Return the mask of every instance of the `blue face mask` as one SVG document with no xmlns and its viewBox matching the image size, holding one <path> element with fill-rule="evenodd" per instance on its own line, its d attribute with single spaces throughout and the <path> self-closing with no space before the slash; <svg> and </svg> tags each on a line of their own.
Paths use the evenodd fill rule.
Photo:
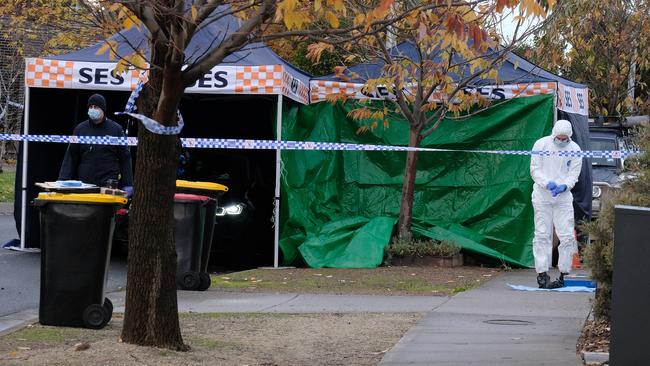
<svg viewBox="0 0 650 366">
<path fill-rule="evenodd" d="M 553 138 L 555 139 L 553 141 L 555 145 L 562 148 L 567 146 L 569 144 L 570 140 L 568 140 L 564 141 L 557 138 Z"/>
<path fill-rule="evenodd" d="M 91 120 L 96 121 L 100 119 L 101 115 L 101 111 L 97 109 L 91 108 L 88 111 L 88 115 Z"/>
</svg>

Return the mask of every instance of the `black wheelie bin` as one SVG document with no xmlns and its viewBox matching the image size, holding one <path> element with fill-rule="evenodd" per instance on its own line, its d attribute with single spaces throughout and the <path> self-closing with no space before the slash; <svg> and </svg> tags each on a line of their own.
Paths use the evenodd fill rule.
<svg viewBox="0 0 650 366">
<path fill-rule="evenodd" d="M 205 204 L 206 209 L 203 230 L 203 239 L 200 269 L 199 275 L 200 277 L 200 284 L 197 290 L 204 291 L 210 287 L 211 281 L 208 271 L 208 267 L 213 238 L 215 223 L 215 217 L 219 201 L 219 197 L 229 190 L 227 186 L 216 183 L 208 182 L 199 182 L 183 180 L 176 180 L 177 192 L 182 193 L 193 194 L 210 197 L 210 201 Z"/>
<path fill-rule="evenodd" d="M 112 318 L 113 305 L 104 295 L 108 272 L 115 211 L 128 201 L 125 197 L 96 193 L 84 194 L 40 193 L 33 204 L 39 208 L 41 251 L 41 277 L 39 315 L 39 323 L 46 325 L 82 327 L 101 330 Z"/>
<path fill-rule="evenodd" d="M 201 276 L 201 262 L 206 206 L 210 201 L 210 197 L 190 194 L 176 193 L 174 196 L 174 234 L 177 257 L 177 288 L 183 290 L 198 290 L 205 286 L 203 276 Z"/>
</svg>

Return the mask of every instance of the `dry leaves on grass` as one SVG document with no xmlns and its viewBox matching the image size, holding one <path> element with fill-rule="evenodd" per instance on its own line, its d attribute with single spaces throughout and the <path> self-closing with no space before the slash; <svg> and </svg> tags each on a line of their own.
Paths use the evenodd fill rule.
<svg viewBox="0 0 650 366">
<path fill-rule="evenodd" d="M 118 341 L 122 323 L 122 318 L 110 322 L 107 327 L 99 331 L 73 328 L 53 327 L 37 325 L 0 338 L 0 365 L 29 366 L 52 365 L 71 366 L 102 365 L 159 365 L 164 366 L 187 365 L 301 365 L 319 366 L 346 365 L 375 365 L 423 315 L 419 313 L 398 314 L 394 313 L 314 314 L 230 314 L 216 313 L 212 314 L 183 314 L 180 318 L 184 341 L 193 348 L 188 352 L 176 352 L 164 349 L 136 346 Z M 84 343 L 88 348 L 83 351 L 76 351 L 77 347 L 85 348 Z"/>
<path fill-rule="evenodd" d="M 611 326 L 608 322 L 600 321 L 587 320 L 584 326 L 580 337 L 576 346 L 576 350 L 578 354 L 585 352 L 609 352 Z"/>
<path fill-rule="evenodd" d="M 258 269 L 213 276 L 212 290 L 231 290 L 251 292 L 259 291 L 344 294 L 346 293 L 380 295 L 434 295 L 447 296 L 479 286 L 488 281 L 500 272 L 496 269 L 469 266 L 449 268 L 433 267 L 410 267 L 392 266 L 372 269 L 349 269 L 327 268 L 316 269 L 306 268 L 295 268 L 279 270 Z"/>
</svg>

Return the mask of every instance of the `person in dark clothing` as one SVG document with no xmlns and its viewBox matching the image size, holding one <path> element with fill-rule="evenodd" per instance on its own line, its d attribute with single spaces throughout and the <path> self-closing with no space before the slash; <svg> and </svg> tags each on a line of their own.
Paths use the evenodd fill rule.
<svg viewBox="0 0 650 366">
<path fill-rule="evenodd" d="M 109 180 L 119 181 L 119 187 L 131 195 L 133 191 L 133 178 L 131 158 L 129 148 L 124 146 L 81 144 L 69 144 L 59 174 L 58 180 L 79 180 L 85 183 L 94 184 L 98 186 L 106 186 Z M 74 128 L 73 136 L 113 136 L 120 137 L 125 136 L 123 129 L 118 123 L 106 118 L 106 100 L 101 94 L 93 94 L 87 102 L 89 119 L 82 122 Z"/>
</svg>

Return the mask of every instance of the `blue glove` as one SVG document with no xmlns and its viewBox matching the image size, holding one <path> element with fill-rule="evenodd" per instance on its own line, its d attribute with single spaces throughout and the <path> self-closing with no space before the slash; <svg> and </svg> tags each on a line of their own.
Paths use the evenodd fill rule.
<svg viewBox="0 0 650 366">
<path fill-rule="evenodd" d="M 553 191 L 552 189 L 552 196 L 555 197 L 560 194 L 566 191 L 567 190 L 567 186 L 565 184 L 561 184 L 557 186 L 556 187 Z"/>
<path fill-rule="evenodd" d="M 551 191 L 555 190 L 557 186 L 557 184 L 553 181 L 549 181 L 549 182 L 546 186 L 547 189 Z"/>
<path fill-rule="evenodd" d="M 135 189 L 131 186 L 125 186 L 121 189 L 127 193 L 127 197 L 129 198 L 132 197 L 134 190 Z"/>
</svg>

